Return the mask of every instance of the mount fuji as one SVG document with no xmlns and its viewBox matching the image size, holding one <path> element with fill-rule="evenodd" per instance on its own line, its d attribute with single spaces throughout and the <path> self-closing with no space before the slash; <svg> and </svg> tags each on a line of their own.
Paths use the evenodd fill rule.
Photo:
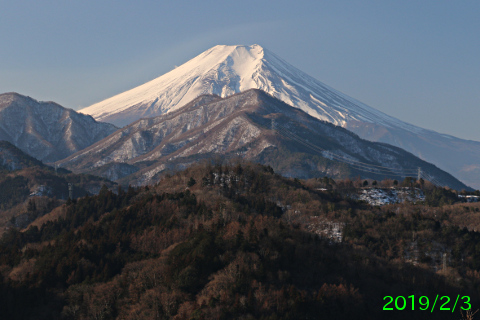
<svg viewBox="0 0 480 320">
<path fill-rule="evenodd" d="M 452 174 L 468 185 L 480 189 L 480 142 L 461 139 L 422 128 L 409 124 L 379 111 L 326 85 L 294 67 L 271 52 L 258 45 L 246 46 L 237 46 L 217 45 L 171 71 L 149 82 L 83 109 L 79 112 L 91 115 L 98 121 L 109 122 L 119 126 L 124 126 L 142 118 L 152 117 L 174 111 L 203 94 L 214 94 L 223 98 L 252 88 L 262 90 L 292 106 L 300 109 L 312 116 L 345 128 L 354 132 L 364 139 L 392 144 L 408 151 Z"/>
</svg>

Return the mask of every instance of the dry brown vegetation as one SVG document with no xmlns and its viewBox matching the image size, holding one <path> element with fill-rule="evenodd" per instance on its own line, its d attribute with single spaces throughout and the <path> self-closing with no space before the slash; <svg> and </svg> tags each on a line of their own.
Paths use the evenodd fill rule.
<svg viewBox="0 0 480 320">
<path fill-rule="evenodd" d="M 351 191 L 352 181 L 333 182 L 326 179 L 305 182 L 276 175 L 271 168 L 247 163 L 219 164 L 213 165 L 206 163 L 165 178 L 154 186 L 113 192 L 104 187 L 97 196 L 78 199 L 58 208 L 23 232 L 12 230 L 5 235 L 0 243 L 0 306 L 10 319 L 297 319 L 316 318 L 319 314 L 328 319 L 384 319 L 383 300 L 384 295 L 471 295 L 473 304 L 479 304 L 480 258 L 477 254 L 478 233 L 460 227 L 462 205 L 436 207 L 408 204 L 374 207 L 347 199 L 342 195 Z M 320 231 L 332 221 L 342 226 L 342 243 L 333 241 Z M 424 319 L 424 313 L 407 311 L 389 313 L 389 319 Z M 440 265 L 433 255 L 441 252 L 449 253 L 448 270 L 434 269 Z M 451 313 L 433 312 L 436 319 L 451 319 Z M 316 190 L 320 184 L 330 185 L 332 190 L 322 191 Z M 413 245 L 418 253 L 415 259 Z"/>
</svg>

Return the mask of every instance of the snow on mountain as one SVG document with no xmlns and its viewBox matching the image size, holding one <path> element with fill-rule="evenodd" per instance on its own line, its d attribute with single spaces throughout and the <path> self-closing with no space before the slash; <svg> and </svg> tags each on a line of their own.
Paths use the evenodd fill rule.
<svg viewBox="0 0 480 320">
<path fill-rule="evenodd" d="M 358 177 L 377 179 L 404 177 L 408 174 L 415 174 L 418 166 L 442 183 L 456 189 L 467 187 L 447 173 L 399 148 L 384 144 L 362 140 L 354 133 L 311 116 L 258 89 L 252 89 L 223 98 L 215 95 L 203 95 L 182 107 L 163 115 L 139 120 L 119 130 L 95 144 L 61 161 L 60 165 L 76 172 L 86 172 L 133 184 L 144 184 L 155 183 L 160 172 L 183 168 L 202 159 L 211 159 L 218 155 L 224 158 L 240 158 L 270 165 L 279 173 L 288 177 L 309 178 L 327 175 L 335 178 Z"/>
<path fill-rule="evenodd" d="M 80 112 L 92 115 L 95 119 L 123 126 L 141 118 L 155 116 L 176 110 L 201 94 L 214 94 L 224 97 L 253 88 L 260 89 L 285 102 L 317 118 L 346 128 L 369 140 L 384 142 L 403 148 L 453 174 L 469 185 L 480 188 L 480 142 L 464 140 L 417 127 L 387 115 L 356 100 L 326 85 L 294 67 L 271 52 L 258 45 L 246 46 L 235 46 L 217 45 L 171 71 L 147 83 L 81 110 Z"/>
<path fill-rule="evenodd" d="M 8 141 L 29 155 L 45 162 L 53 162 L 65 158 L 73 153 L 85 148 L 114 132 L 117 128 L 111 124 L 97 122 L 91 117 L 63 107 L 53 102 L 39 102 L 31 98 L 15 93 L 0 94 L 0 140 Z"/>
<path fill-rule="evenodd" d="M 235 46 L 217 45 L 164 75 L 140 86 L 83 109 L 79 112 L 92 115 L 95 119 L 120 125 L 126 125 L 141 118 L 154 116 L 175 110 L 203 94 L 214 94 L 224 97 L 253 88 L 260 89 L 289 104 L 296 107 L 317 118 L 344 127 L 348 120 L 368 121 L 388 126 L 392 123 L 413 130 L 419 129 L 380 112 L 349 97 L 329 87 L 292 66 L 271 52 L 258 45 L 246 46 Z"/>
<path fill-rule="evenodd" d="M 407 202 L 415 203 L 425 201 L 425 196 L 422 190 L 417 188 L 410 188 L 406 187 L 398 188 L 393 187 L 391 188 L 368 188 L 360 189 L 356 199 L 360 200 L 365 201 L 371 205 L 378 206 L 382 206 L 388 204 L 400 203 Z"/>
</svg>

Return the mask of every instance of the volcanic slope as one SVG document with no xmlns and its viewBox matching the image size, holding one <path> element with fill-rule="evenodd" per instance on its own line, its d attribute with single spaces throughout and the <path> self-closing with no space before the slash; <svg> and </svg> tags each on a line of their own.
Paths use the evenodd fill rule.
<svg viewBox="0 0 480 320">
<path fill-rule="evenodd" d="M 457 189 L 468 188 L 447 173 L 399 148 L 384 144 L 367 141 L 344 129 L 313 117 L 300 110 L 290 106 L 263 91 L 252 89 L 224 98 L 214 95 L 202 95 L 182 108 L 161 116 L 139 120 L 91 146 L 61 161 L 61 166 L 79 172 L 87 172 L 134 184 L 145 184 L 155 182 L 159 174 L 167 170 L 180 169 L 202 159 L 211 159 L 218 155 L 228 158 L 242 158 L 270 165 L 279 173 L 286 176 L 304 178 L 327 176 L 340 178 L 361 176 L 376 179 L 392 178 L 401 179 L 406 176 L 417 176 L 417 167 L 421 167 L 424 174 L 443 185 Z"/>
<path fill-rule="evenodd" d="M 246 46 L 233 46 L 219 45 L 210 49 L 171 71 L 147 83 L 81 110 L 81 112 L 92 115 L 95 119 L 113 123 L 119 126 L 127 125 L 140 118 L 154 116 L 175 110 L 202 94 L 214 94 L 224 97 L 252 88 L 264 90 L 288 104 L 298 108 L 315 117 L 349 129 L 364 139 L 388 143 L 402 148 L 454 175 L 467 184 L 480 190 L 480 142 L 461 139 L 420 128 L 389 116 L 354 99 L 326 85 L 294 67 L 274 54 L 258 45 Z"/>
<path fill-rule="evenodd" d="M 39 102 L 31 98 L 15 93 L 0 94 L 0 140 L 8 141 L 29 155 L 44 162 L 53 162 L 64 158 L 87 147 L 114 132 L 117 128 L 113 124 L 97 122 L 90 116 L 78 113 L 74 110 L 65 108 L 53 102 Z"/>
</svg>

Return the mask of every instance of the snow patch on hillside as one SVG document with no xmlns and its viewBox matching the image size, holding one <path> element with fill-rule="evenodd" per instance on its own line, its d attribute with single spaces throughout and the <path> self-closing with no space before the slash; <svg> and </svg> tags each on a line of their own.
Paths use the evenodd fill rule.
<svg viewBox="0 0 480 320">
<path fill-rule="evenodd" d="M 380 206 L 390 204 L 408 202 L 414 203 L 421 202 L 425 200 L 425 196 L 422 190 L 415 188 L 372 188 L 360 189 L 357 199 L 368 202 L 371 205 Z"/>
</svg>

